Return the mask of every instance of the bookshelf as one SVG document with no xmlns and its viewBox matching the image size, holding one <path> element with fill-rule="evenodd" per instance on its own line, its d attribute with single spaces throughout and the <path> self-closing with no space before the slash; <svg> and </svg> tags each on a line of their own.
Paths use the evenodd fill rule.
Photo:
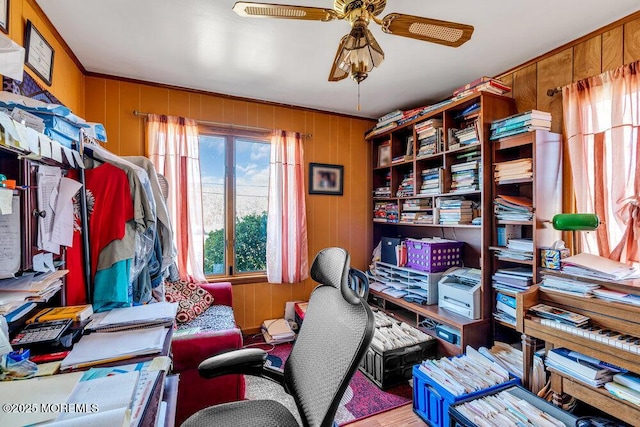
<svg viewBox="0 0 640 427">
<path fill-rule="evenodd" d="M 421 305 L 375 291 L 370 292 L 377 305 L 426 332 L 435 335 L 425 324 L 441 324 L 453 329 L 461 335 L 460 345 L 453 345 L 440 339 L 438 350 L 441 355 L 455 355 L 463 353 L 466 345 L 479 346 L 489 343 L 491 326 L 491 305 L 490 256 L 488 248 L 492 233 L 492 190 L 491 175 L 492 153 L 489 138 L 489 128 L 493 121 L 513 114 L 515 110 L 514 99 L 486 92 L 478 92 L 466 97 L 439 103 L 427 112 L 395 127 L 378 133 L 370 132 L 364 137 L 372 145 L 373 227 L 373 242 L 376 246 L 383 237 L 405 237 L 409 238 L 438 237 L 465 242 L 463 249 L 463 265 L 482 269 L 481 315 L 479 320 L 471 320 L 434 305 Z M 446 207 L 454 199 L 464 199 L 472 206 Z"/>
<path fill-rule="evenodd" d="M 531 284 L 539 283 L 540 263 L 539 248 L 551 246 L 555 241 L 561 239 L 561 232 L 552 228 L 552 219 L 554 215 L 562 212 L 562 139 L 560 134 L 541 130 L 537 130 L 491 141 L 492 163 L 491 182 L 493 201 L 500 199 L 508 201 L 528 200 L 531 204 L 529 218 L 511 219 L 512 212 L 502 210 L 498 214 L 492 208 L 491 223 L 490 261 L 492 276 L 497 270 L 517 268 L 531 271 Z M 508 246 L 510 238 L 517 239 L 530 239 L 531 256 L 526 259 L 521 259 L 518 253 L 511 255 Z M 501 332 L 506 332 L 505 337 L 512 336 L 519 340 L 519 335 L 500 330 L 502 326 L 522 333 L 521 316 L 516 316 L 516 325 L 498 320 L 494 323 L 494 336 L 502 340 Z M 516 292 L 500 289 L 501 293 L 514 298 Z M 495 305 L 497 293 L 494 289 L 492 301 Z"/>
</svg>

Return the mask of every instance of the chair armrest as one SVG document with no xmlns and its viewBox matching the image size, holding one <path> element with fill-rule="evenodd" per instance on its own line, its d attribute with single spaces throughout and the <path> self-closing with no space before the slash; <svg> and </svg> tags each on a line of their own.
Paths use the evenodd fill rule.
<svg viewBox="0 0 640 427">
<path fill-rule="evenodd" d="M 204 360 L 198 367 L 198 371 L 201 377 L 208 379 L 223 375 L 234 374 L 240 374 L 264 377 L 275 381 L 280 384 L 284 383 L 284 372 L 264 365 L 267 357 L 266 351 L 256 348 L 245 348 L 219 354 Z"/>
<path fill-rule="evenodd" d="M 172 349 L 174 370 L 181 372 L 190 369 L 195 369 L 199 363 L 208 358 L 219 353 L 228 351 L 241 349 L 243 344 L 242 335 L 240 329 L 230 329 L 226 330 L 214 331 L 182 336 L 173 338 L 171 345 Z"/>
<path fill-rule="evenodd" d="M 218 282 L 216 283 L 200 283 L 199 286 L 208 291 L 214 298 L 214 304 L 220 305 L 224 305 L 228 306 L 233 307 L 232 302 L 232 286 L 230 282 Z"/>
</svg>

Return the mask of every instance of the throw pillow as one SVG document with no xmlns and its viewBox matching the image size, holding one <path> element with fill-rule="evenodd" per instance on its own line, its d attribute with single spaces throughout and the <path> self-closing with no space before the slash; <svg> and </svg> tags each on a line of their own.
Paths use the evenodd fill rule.
<svg viewBox="0 0 640 427">
<path fill-rule="evenodd" d="M 197 284 L 184 281 L 167 282 L 165 286 L 165 297 L 168 302 L 178 302 L 178 307 L 176 320 L 179 324 L 191 321 L 208 309 L 212 305 L 214 300 L 211 294 Z"/>
</svg>

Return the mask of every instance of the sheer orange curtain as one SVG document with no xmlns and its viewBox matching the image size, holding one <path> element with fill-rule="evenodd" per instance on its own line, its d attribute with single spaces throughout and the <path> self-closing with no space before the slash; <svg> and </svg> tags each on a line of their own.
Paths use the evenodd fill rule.
<svg viewBox="0 0 640 427">
<path fill-rule="evenodd" d="M 269 186 L 267 239 L 267 278 L 270 283 L 297 283 L 308 277 L 308 255 L 305 192 L 304 181 L 304 154 L 302 137 L 299 133 L 282 131 L 275 131 L 271 140 L 270 178 Z"/>
<path fill-rule="evenodd" d="M 204 238 L 201 190 L 201 179 L 199 163 L 199 143 L 197 122 L 191 119 L 169 116 L 149 114 L 147 118 L 147 152 L 158 173 L 164 175 L 168 183 L 168 193 L 167 204 L 174 234 L 173 238 L 177 249 L 177 265 L 181 280 L 201 282 L 206 281 L 203 265 L 203 246 Z"/>
<path fill-rule="evenodd" d="M 581 233 L 583 247 L 586 251 L 626 263 L 640 263 L 640 252 L 638 244 L 640 237 L 640 171 L 638 154 L 640 150 L 639 130 L 640 124 L 640 62 L 636 62 L 569 85 L 563 88 L 564 129 L 567 140 L 571 168 L 573 176 L 577 212 L 596 213 L 603 223 L 595 232 Z"/>
</svg>

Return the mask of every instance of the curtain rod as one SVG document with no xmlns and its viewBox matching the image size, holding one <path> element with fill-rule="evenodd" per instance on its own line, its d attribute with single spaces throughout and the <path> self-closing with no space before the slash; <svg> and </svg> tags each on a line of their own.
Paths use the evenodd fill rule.
<svg viewBox="0 0 640 427">
<path fill-rule="evenodd" d="M 274 130 L 265 128 L 249 126 L 245 125 L 236 125 L 228 123 L 209 121 L 196 120 L 197 124 L 216 126 L 231 129 L 245 130 L 249 131 L 262 132 L 271 132 Z M 150 113 L 141 112 L 137 110 L 134 110 L 133 113 L 135 116 L 144 117 L 146 118 Z M 313 135 L 310 133 L 301 133 L 301 137 L 311 138 Z"/>
<path fill-rule="evenodd" d="M 554 87 L 556 88 L 548 89 L 547 91 L 547 95 L 551 97 L 555 95 L 557 93 L 561 93 L 562 91 L 562 87 Z"/>
</svg>

